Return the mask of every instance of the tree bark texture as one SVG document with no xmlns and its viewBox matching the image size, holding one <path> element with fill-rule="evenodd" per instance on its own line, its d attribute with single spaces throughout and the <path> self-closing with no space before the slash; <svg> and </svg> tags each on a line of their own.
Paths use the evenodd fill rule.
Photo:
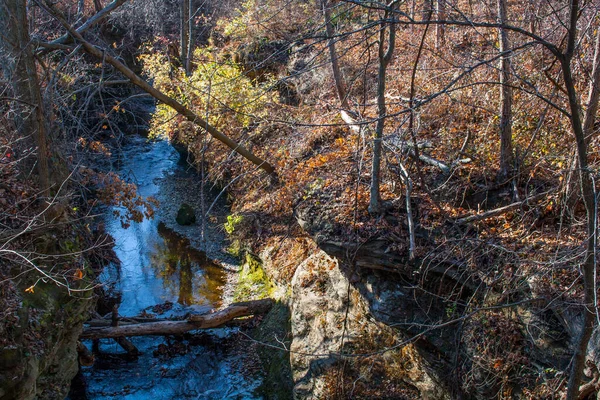
<svg viewBox="0 0 600 400">
<path fill-rule="evenodd" d="M 438 49 L 445 45 L 445 24 L 436 24 L 436 33 L 435 48 Z M 446 0 L 436 0 L 436 20 L 442 21 L 446 19 Z"/>
<path fill-rule="evenodd" d="M 390 12 L 386 10 L 380 29 L 378 56 L 379 60 L 378 75 L 377 100 L 378 108 L 378 118 L 375 133 L 373 140 L 373 152 L 370 194 L 369 213 L 380 213 L 380 174 L 381 164 L 382 142 L 383 133 L 385 125 L 386 109 L 385 91 L 386 79 L 386 71 L 393 55 L 395 44 L 395 24 L 389 24 L 386 20 L 390 17 Z M 389 29 L 389 33 L 387 51 L 385 48 L 386 34 Z M 398 2 L 392 2 L 392 8 L 393 10 Z"/>
<path fill-rule="evenodd" d="M 597 218 L 595 208 L 595 192 L 588 164 L 588 154 L 585 128 L 581 117 L 582 109 L 578 96 L 572 74 L 571 62 L 575 51 L 577 36 L 577 25 L 579 10 L 579 0 L 571 0 L 569 30 L 567 40 L 567 48 L 564 55 L 560 59 L 565 87 L 567 92 L 570 112 L 570 121 L 575 139 L 579 169 L 580 184 L 586 211 L 587 224 L 587 235 L 585 256 L 581 267 L 583 275 L 584 290 L 583 309 L 584 316 L 583 325 L 580 336 L 576 342 L 567 389 L 566 400 L 577 399 L 584 370 L 588 345 L 595 326 L 596 307 L 595 302 L 595 276 L 596 260 L 595 251 Z M 590 93 L 598 93 L 599 80 L 595 80 L 598 67 L 598 56 L 594 60 L 593 78 L 590 84 Z M 598 107 L 589 104 L 584 120 L 596 117 L 588 115 Z M 590 103 L 597 103 L 598 99 L 592 97 Z"/>
<path fill-rule="evenodd" d="M 512 89 L 510 85 L 511 77 L 510 71 L 511 67 L 510 54 L 507 54 L 510 48 L 510 44 L 507 30 L 503 28 L 498 28 L 500 51 L 503 54 L 500 61 L 500 81 L 501 85 L 500 92 L 500 121 L 499 125 L 500 139 L 500 161 L 499 165 L 500 171 L 500 177 L 503 179 L 507 177 L 512 173 L 514 160 L 512 141 L 512 104 L 513 98 Z M 507 24 L 507 9 L 506 0 L 497 0 L 498 12 L 498 19 L 500 24 Z"/>
<path fill-rule="evenodd" d="M 0 44 L 5 55 L 2 68 L 6 78 L 11 84 L 16 100 L 13 106 L 16 116 L 15 120 L 18 131 L 22 137 L 33 136 L 37 150 L 36 168 L 38 173 L 40 187 L 44 192 L 50 188 L 49 155 L 49 148 L 46 130 L 46 121 L 35 61 L 33 55 L 32 44 L 28 29 L 28 21 L 26 0 L 3 0 L 0 6 Z"/>
<path fill-rule="evenodd" d="M 195 9 L 193 0 L 189 0 L 188 12 L 189 10 L 187 23 L 188 29 L 188 44 L 186 62 L 185 68 L 187 75 L 191 74 L 192 66 L 193 51 L 195 44 L 195 29 L 194 19 L 196 10 Z"/>
</svg>

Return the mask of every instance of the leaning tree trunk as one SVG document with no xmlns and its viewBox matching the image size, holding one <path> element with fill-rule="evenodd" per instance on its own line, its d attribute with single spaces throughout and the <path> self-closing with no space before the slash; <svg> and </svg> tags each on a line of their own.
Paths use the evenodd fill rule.
<svg viewBox="0 0 600 400">
<path fill-rule="evenodd" d="M 220 131 L 208 122 L 182 104 L 155 88 L 132 71 L 126 66 L 118 60 L 85 40 L 82 35 L 69 24 L 61 13 L 56 8 L 50 0 L 45 0 L 44 3 L 48 10 L 63 26 L 75 40 L 79 42 L 87 53 L 111 65 L 134 84 L 152 96 L 157 100 L 171 107 L 189 121 L 203 129 L 216 139 L 257 166 L 259 168 L 270 174 L 275 172 L 274 167 L 266 161 L 256 155 Z"/>
<path fill-rule="evenodd" d="M 0 30 L 2 37 L 0 41 L 4 55 L 3 69 L 6 79 L 12 83 L 15 101 L 12 106 L 15 111 L 15 120 L 18 131 L 22 137 L 33 136 L 37 149 L 37 155 L 36 166 L 39 178 L 40 189 L 45 192 L 50 188 L 49 158 L 49 149 L 45 126 L 45 116 L 33 52 L 31 39 L 29 35 L 26 0 L 3 0 L 0 4 Z"/>
<path fill-rule="evenodd" d="M 512 89 L 510 85 L 510 70 L 511 66 L 509 50 L 510 44 L 507 30 L 499 27 L 499 39 L 500 51 L 502 54 L 500 64 L 500 79 L 501 87 L 500 100 L 501 104 L 500 109 L 500 122 L 499 126 L 500 136 L 500 178 L 505 179 L 512 173 L 514 160 L 512 142 Z M 507 9 L 506 0 L 497 0 L 499 24 L 506 24 L 507 20 Z"/>
</svg>

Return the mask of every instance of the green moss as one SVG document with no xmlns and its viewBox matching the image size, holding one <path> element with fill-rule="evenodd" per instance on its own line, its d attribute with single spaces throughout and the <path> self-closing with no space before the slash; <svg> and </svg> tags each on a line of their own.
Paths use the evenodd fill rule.
<svg viewBox="0 0 600 400">
<path fill-rule="evenodd" d="M 243 217 L 237 214 L 227 215 L 227 221 L 228 222 L 224 223 L 224 228 L 228 235 L 232 235 L 234 232 L 237 226 L 243 221 Z"/>
<path fill-rule="evenodd" d="M 234 301 L 243 301 L 251 299 L 260 299 L 270 297 L 274 290 L 274 286 L 265 272 L 259 258 L 249 253 L 246 253 L 245 258 L 245 262 L 238 276 L 238 282 L 234 294 Z"/>
<path fill-rule="evenodd" d="M 243 250 L 240 240 L 236 239 L 231 242 L 231 244 L 227 249 L 227 253 L 236 258 L 240 259 L 242 258 Z"/>
<path fill-rule="evenodd" d="M 260 386 L 257 390 L 257 395 L 268 400 L 285 400 L 293 398 L 293 386 L 292 371 L 290 361 L 290 353 L 282 348 L 282 342 L 288 349 L 292 340 L 291 330 L 290 311 L 287 305 L 278 301 L 266 316 L 258 327 L 253 331 L 253 337 L 260 342 L 268 344 L 276 347 L 260 346 L 258 352 L 260 358 L 263 365 L 263 370 L 265 374 L 265 378 Z"/>
</svg>

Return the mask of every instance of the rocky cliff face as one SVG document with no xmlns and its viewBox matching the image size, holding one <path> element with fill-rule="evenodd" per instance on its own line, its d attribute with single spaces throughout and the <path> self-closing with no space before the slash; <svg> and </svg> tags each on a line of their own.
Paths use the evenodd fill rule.
<svg viewBox="0 0 600 400">
<path fill-rule="evenodd" d="M 319 250 L 302 262 L 298 267 L 292 281 L 291 314 L 291 326 L 293 338 L 291 346 L 291 363 L 295 380 L 294 397 L 299 399 L 314 398 L 330 398 L 341 391 L 358 398 L 388 396 L 428 399 L 445 399 L 449 398 L 446 390 L 413 345 L 405 342 L 405 336 L 373 318 L 368 299 L 352 284 L 344 273 L 339 261 Z M 340 377 L 344 375 L 343 383 L 339 387 Z"/>
<path fill-rule="evenodd" d="M 398 302 L 392 303 L 397 287 L 389 287 L 390 293 L 381 292 L 377 282 L 372 280 L 366 283 L 335 257 L 315 248 L 310 251 L 290 251 L 289 243 L 283 243 L 282 248 L 287 246 L 288 254 L 297 254 L 297 259 L 285 259 L 295 270 L 288 288 L 286 301 L 290 314 L 290 328 L 289 361 L 293 378 L 293 395 L 294 399 L 357 398 L 375 398 L 388 397 L 412 399 L 450 399 L 450 393 L 439 376 L 437 366 L 432 366 L 428 358 L 422 355 L 422 350 L 407 340 L 406 334 L 381 322 L 385 307 L 393 308 L 402 305 Z M 280 285 L 286 285 L 274 253 L 268 249 L 261 254 L 266 272 Z"/>
<path fill-rule="evenodd" d="M 30 269 L 24 270 L 16 262 L 0 265 L 0 356 L 0 400 L 16 399 L 62 399 L 66 397 L 72 380 L 78 371 L 77 342 L 84 323 L 88 318 L 90 310 L 96 305 L 93 290 L 93 281 L 95 274 L 89 262 L 78 249 L 82 247 L 83 236 L 78 236 L 74 224 L 71 230 L 62 234 L 49 232 L 37 237 L 35 247 L 38 252 L 47 255 L 41 260 L 35 260 L 40 266 L 56 276 L 55 282 Z M 49 254 L 64 254 L 55 257 Z"/>
<path fill-rule="evenodd" d="M 72 380 L 79 368 L 76 348 L 78 338 L 89 311 L 94 303 L 90 293 L 71 297 L 66 291 L 51 284 L 38 284 L 33 292 L 12 299 L 17 301 L 10 308 L 10 318 L 12 323 L 6 327 L 0 352 L 0 399 L 62 399 L 66 396 Z"/>
<path fill-rule="evenodd" d="M 290 364 L 294 382 L 293 397 L 297 399 L 342 398 L 473 399 L 494 398 L 500 393 L 511 393 L 519 398 L 542 398 L 553 389 L 552 379 L 561 379 L 560 371 L 565 369 L 571 354 L 569 338 L 574 336 L 576 320 L 559 314 L 546 304 L 524 301 L 512 306 L 484 306 L 507 303 L 506 294 L 487 288 L 485 281 L 452 260 L 429 264 L 412 260 L 403 252 L 394 250 L 393 244 L 386 237 L 375 237 L 358 245 L 329 234 L 327 222 L 316 213 L 300 214 L 298 223 L 314 239 L 285 238 L 278 241 L 281 255 L 268 247 L 261 255 L 266 273 L 281 287 L 287 287 L 286 302 L 290 312 Z"/>
</svg>

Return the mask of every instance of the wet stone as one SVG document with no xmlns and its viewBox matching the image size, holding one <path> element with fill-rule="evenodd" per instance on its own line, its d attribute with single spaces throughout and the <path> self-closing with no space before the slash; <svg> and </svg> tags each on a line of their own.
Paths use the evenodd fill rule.
<svg viewBox="0 0 600 400">
<path fill-rule="evenodd" d="M 176 221 L 179 225 L 191 225 L 196 222 L 196 218 L 194 210 L 189 204 L 183 203 L 180 207 L 177 214 Z"/>
</svg>

